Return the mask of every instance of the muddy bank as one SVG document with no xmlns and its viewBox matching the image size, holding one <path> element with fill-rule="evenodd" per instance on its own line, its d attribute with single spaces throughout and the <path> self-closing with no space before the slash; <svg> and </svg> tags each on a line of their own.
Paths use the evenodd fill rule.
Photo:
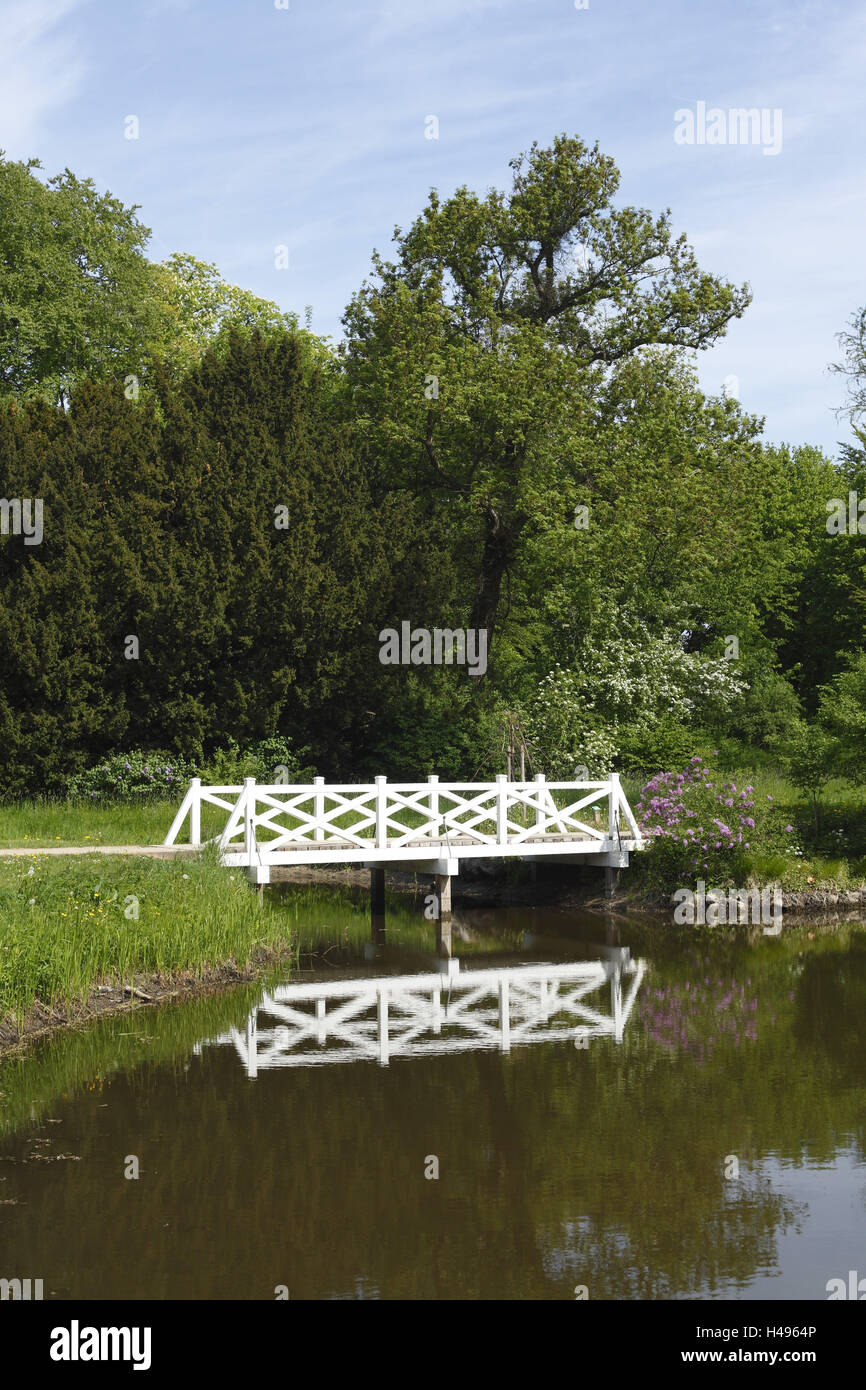
<svg viewBox="0 0 866 1390">
<path fill-rule="evenodd" d="M 293 948 L 288 944 L 268 951 L 260 951 L 242 968 L 232 962 L 197 973 L 191 971 L 162 975 L 138 975 L 121 987 L 115 984 L 98 984 L 92 988 L 86 1000 L 58 1004 L 54 1009 L 37 1001 L 21 1023 L 9 1016 L 0 1020 L 0 1058 L 28 1045 L 33 1041 L 57 1030 L 79 1027 L 107 1015 L 131 1012 L 175 998 L 198 997 L 233 985 L 252 982 L 271 967 L 294 960 Z"/>
</svg>

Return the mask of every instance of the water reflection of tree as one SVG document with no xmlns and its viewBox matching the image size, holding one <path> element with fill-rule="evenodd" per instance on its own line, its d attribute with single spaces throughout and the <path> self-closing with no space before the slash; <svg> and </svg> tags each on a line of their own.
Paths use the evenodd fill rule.
<svg viewBox="0 0 866 1390">
<path fill-rule="evenodd" d="M 712 1295 L 732 1286 L 746 1287 L 755 1273 L 775 1264 L 777 1238 L 791 1227 L 799 1231 L 805 1207 L 773 1192 L 769 1180 L 758 1173 L 742 1173 L 737 1182 L 728 1184 L 719 1204 L 702 1215 L 688 1230 L 673 1228 L 666 1234 L 653 1222 L 646 1238 L 635 1232 L 612 1228 L 586 1218 L 540 1234 L 546 1276 L 553 1280 L 586 1285 L 591 1298 L 631 1300 L 662 1300 L 680 1297 Z"/>
<path fill-rule="evenodd" d="M 818 1049 L 830 1057 L 840 1071 L 840 1081 L 846 1079 L 856 1085 L 862 1085 L 864 1056 L 866 1052 L 866 937 L 854 936 L 848 950 L 843 953 L 804 954 L 798 981 L 794 1030 L 797 1039 Z"/>
</svg>

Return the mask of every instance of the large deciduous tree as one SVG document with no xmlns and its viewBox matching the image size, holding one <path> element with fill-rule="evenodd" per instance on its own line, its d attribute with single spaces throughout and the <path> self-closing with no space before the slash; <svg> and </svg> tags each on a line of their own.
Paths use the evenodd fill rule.
<svg viewBox="0 0 866 1390">
<path fill-rule="evenodd" d="M 156 295 L 152 269 L 143 252 L 151 232 L 137 220 L 136 207 L 126 207 L 109 193 L 100 194 L 90 179 L 80 179 L 68 170 L 44 183 L 36 176 L 39 161 L 10 162 L 0 156 L 0 397 L 39 397 L 64 404 L 76 379 L 140 376 L 149 350 L 165 331 L 165 318 Z"/>
<path fill-rule="evenodd" d="M 398 479 L 447 508 L 455 536 L 462 535 L 473 555 L 471 592 L 466 599 L 471 625 L 493 633 L 507 576 L 514 570 L 530 531 L 581 498 L 576 463 L 592 424 L 592 403 L 610 368 L 654 345 L 693 350 L 713 344 L 750 301 L 747 291 L 701 270 L 684 236 L 674 236 L 668 211 L 656 217 L 644 209 L 613 206 L 620 179 L 613 160 L 578 139 L 562 135 L 546 150 L 537 145 L 512 161 L 512 190 L 479 196 L 464 187 L 443 201 L 434 190 L 426 207 L 407 232 L 395 230 L 396 260 L 373 256 L 373 279 L 366 282 L 347 308 L 345 358 L 353 412 L 380 463 L 382 487 Z"/>
</svg>

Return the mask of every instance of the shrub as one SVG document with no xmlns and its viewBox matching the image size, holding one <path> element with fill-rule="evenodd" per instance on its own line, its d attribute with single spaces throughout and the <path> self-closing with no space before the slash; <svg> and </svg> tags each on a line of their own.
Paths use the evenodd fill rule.
<svg viewBox="0 0 866 1390">
<path fill-rule="evenodd" d="M 831 684 L 822 688 L 819 721 L 828 736 L 828 750 L 836 770 L 854 785 L 861 786 L 866 785 L 866 653 L 861 652 L 849 658 L 848 668 L 839 674 Z"/>
<path fill-rule="evenodd" d="M 652 724 L 628 724 L 620 730 L 621 749 L 619 762 L 624 771 L 645 773 L 663 770 L 672 766 L 684 766 L 697 751 L 699 735 L 695 731 L 670 718 L 661 718 Z"/>
<path fill-rule="evenodd" d="M 756 665 L 746 673 L 749 685 L 740 705 L 735 708 L 729 722 L 729 731 L 750 744 L 767 749 L 776 748 L 791 735 L 800 716 L 800 706 L 792 684 L 778 671 L 765 663 Z"/>
<path fill-rule="evenodd" d="M 784 817 L 770 798 L 758 798 L 751 783 L 739 789 L 733 780 L 721 780 L 712 766 L 697 754 L 684 771 L 658 774 L 643 787 L 636 811 L 642 831 L 651 843 L 655 869 L 667 877 L 678 874 L 690 878 L 704 877 L 721 880 L 743 874 L 742 854 L 754 845 L 766 852 L 785 849 L 794 828 L 782 825 Z"/>
<path fill-rule="evenodd" d="M 290 740 L 284 736 L 272 736 L 242 748 L 230 737 L 225 746 L 213 753 L 200 774 L 204 782 L 214 785 L 236 785 L 249 776 L 264 784 L 307 782 L 314 774 L 314 768 L 303 765 L 302 758 L 307 749 L 297 753 L 292 747 Z"/>
<path fill-rule="evenodd" d="M 544 769 L 551 780 L 565 780 L 574 777 L 577 768 L 586 768 L 588 779 L 595 780 L 607 777 L 617 756 L 618 749 L 614 733 L 599 719 L 592 702 L 582 690 L 582 678 L 577 672 L 566 670 L 558 666 L 540 683 L 535 698 L 526 715 L 524 723 L 535 760 Z"/>
<path fill-rule="evenodd" d="M 654 635 L 645 623 L 617 618 L 605 632 L 588 636 L 578 656 L 575 688 L 589 697 L 603 724 L 617 728 L 632 724 L 648 730 L 661 718 L 679 725 L 705 724 L 711 727 L 727 720 L 742 702 L 747 686 L 725 658 L 685 650 L 680 633 L 670 630 Z"/>
<path fill-rule="evenodd" d="M 72 800 L 134 802 L 138 803 L 174 799 L 185 791 L 190 779 L 198 774 L 195 765 L 173 754 L 158 750 L 148 751 L 135 750 L 113 755 L 92 768 L 69 779 L 67 788 L 68 796 Z"/>
<path fill-rule="evenodd" d="M 818 809 L 819 799 L 831 777 L 833 752 L 833 740 L 822 727 L 798 721 L 788 743 L 785 754 L 785 760 L 791 780 L 797 789 L 808 797 L 811 806 L 815 833 L 819 831 Z"/>
</svg>

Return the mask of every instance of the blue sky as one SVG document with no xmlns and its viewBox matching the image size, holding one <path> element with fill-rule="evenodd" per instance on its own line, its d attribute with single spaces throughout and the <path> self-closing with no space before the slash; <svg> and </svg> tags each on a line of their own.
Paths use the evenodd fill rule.
<svg viewBox="0 0 866 1390">
<path fill-rule="evenodd" d="M 446 195 L 462 182 L 479 190 L 509 184 L 508 158 L 562 130 L 599 144 L 621 169 L 620 203 L 672 210 L 674 228 L 686 232 L 705 268 L 752 286 L 755 302 L 718 347 L 700 356 L 701 383 L 715 393 L 733 375 L 743 407 L 765 416 L 768 439 L 819 444 L 829 452 L 850 433 L 833 411 L 843 402 L 843 382 L 826 369 L 840 355 L 835 336 L 866 298 L 864 270 L 866 89 L 866 7 L 844 0 L 594 0 L 583 10 L 564 0 L 287 0 L 159 0 L 4 0 L 0 8 L 0 145 L 10 158 L 38 157 L 49 175 L 67 166 L 141 209 L 154 260 L 180 249 L 217 263 L 225 276 L 301 314 L 311 304 L 314 330 L 338 337 L 344 305 L 369 269 L 371 249 L 386 251 L 395 225 L 408 225 L 434 185 Z M 782 111 L 782 149 L 768 156 L 759 143 L 677 144 L 675 111 L 744 107 Z M 289 246 L 289 269 L 275 269 L 274 246 Z M 125 139 L 124 120 L 139 117 L 139 139 Z M 439 139 L 425 139 L 425 119 L 438 117 Z"/>
</svg>

